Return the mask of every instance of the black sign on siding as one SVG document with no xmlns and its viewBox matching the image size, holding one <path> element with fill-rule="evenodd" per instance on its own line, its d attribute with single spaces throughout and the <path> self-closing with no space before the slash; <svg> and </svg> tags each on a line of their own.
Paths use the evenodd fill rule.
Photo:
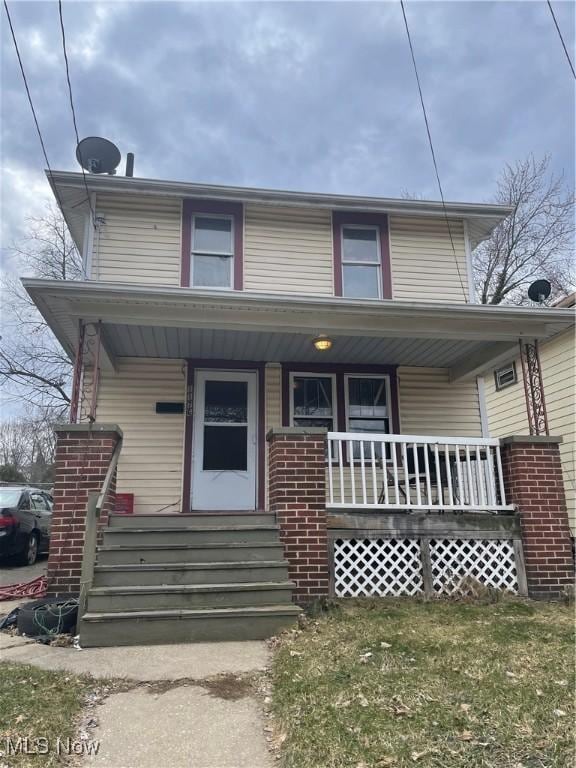
<svg viewBox="0 0 576 768">
<path fill-rule="evenodd" d="M 155 406 L 155 410 L 157 414 L 184 414 L 184 402 L 156 402 Z"/>
</svg>

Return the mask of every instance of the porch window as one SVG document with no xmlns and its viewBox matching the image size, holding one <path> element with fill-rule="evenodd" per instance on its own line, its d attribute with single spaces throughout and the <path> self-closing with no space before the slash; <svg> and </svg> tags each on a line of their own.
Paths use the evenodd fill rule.
<svg viewBox="0 0 576 768">
<path fill-rule="evenodd" d="M 319 375 L 293 374 L 291 378 L 291 419 L 293 426 L 308 427 L 323 427 L 333 431 L 335 427 L 334 388 L 334 376 L 330 375 L 318 376 Z"/>
<path fill-rule="evenodd" d="M 375 377 L 366 375 L 358 376 L 347 375 L 345 379 L 346 405 L 346 417 L 347 431 L 359 433 L 390 433 L 390 381 L 388 376 Z M 354 446 L 354 459 L 360 459 L 360 449 L 359 444 Z M 376 458 L 382 458 L 381 445 L 375 445 L 375 452 Z"/>
<path fill-rule="evenodd" d="M 343 226 L 342 231 L 342 269 L 343 297 L 380 299 L 382 282 L 381 275 L 381 260 L 379 242 L 379 229 L 374 226 Z"/>
<path fill-rule="evenodd" d="M 192 245 L 191 262 L 192 286 L 197 287 L 220 288 L 233 288 L 233 282 L 234 240 L 233 235 L 233 221 L 231 216 L 213 216 L 204 214 L 192 216 Z"/>
</svg>

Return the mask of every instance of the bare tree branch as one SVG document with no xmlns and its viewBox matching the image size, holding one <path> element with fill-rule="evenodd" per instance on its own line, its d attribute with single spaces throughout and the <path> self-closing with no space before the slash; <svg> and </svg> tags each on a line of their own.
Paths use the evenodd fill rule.
<svg viewBox="0 0 576 768">
<path fill-rule="evenodd" d="M 72 365 L 19 281 L 13 277 L 5 276 L 2 281 L 3 327 L 0 349 L 0 382 L 6 402 L 22 402 L 41 412 L 61 417 L 69 405 Z M 47 279 L 64 280 L 82 279 L 83 274 L 82 260 L 72 240 L 60 211 L 54 206 L 47 206 L 46 215 L 28 219 L 29 235 L 11 249 L 26 273 Z"/>
<path fill-rule="evenodd" d="M 474 269 L 478 298 L 483 304 L 498 304 L 504 302 L 518 304 L 527 303 L 527 287 L 536 278 L 547 278 L 552 284 L 554 298 L 570 293 L 574 288 L 576 277 L 574 273 L 574 196 L 566 190 L 563 177 L 550 174 L 550 157 L 538 161 L 531 155 L 524 160 L 504 168 L 494 201 L 515 207 L 514 211 L 508 219 L 496 227 L 489 239 L 480 244 L 474 252 Z"/>
</svg>

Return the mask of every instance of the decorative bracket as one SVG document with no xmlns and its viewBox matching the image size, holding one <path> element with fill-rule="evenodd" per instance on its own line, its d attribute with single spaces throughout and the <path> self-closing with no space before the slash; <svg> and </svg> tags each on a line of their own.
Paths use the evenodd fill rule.
<svg viewBox="0 0 576 768">
<path fill-rule="evenodd" d="M 520 354 L 522 366 L 526 406 L 530 435 L 549 435 L 548 422 L 538 344 L 536 338 L 533 342 L 529 342 L 520 340 Z"/>
</svg>

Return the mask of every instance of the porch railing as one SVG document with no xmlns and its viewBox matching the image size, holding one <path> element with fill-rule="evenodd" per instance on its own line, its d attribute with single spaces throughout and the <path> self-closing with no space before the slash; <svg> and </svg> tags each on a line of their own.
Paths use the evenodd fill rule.
<svg viewBox="0 0 576 768">
<path fill-rule="evenodd" d="M 81 572 L 78 619 L 78 623 L 86 611 L 88 593 L 93 585 L 99 522 L 101 512 L 107 500 L 115 474 L 122 447 L 122 440 L 118 440 L 110 459 L 107 471 L 99 494 L 93 493 L 89 494 L 86 509 L 85 532 L 83 548 Z"/>
<path fill-rule="evenodd" d="M 336 432 L 328 432 L 327 470 L 328 490 L 327 509 L 340 509 L 446 511 L 484 511 L 494 513 L 512 511 L 514 506 L 506 504 L 499 439 Z"/>
</svg>

